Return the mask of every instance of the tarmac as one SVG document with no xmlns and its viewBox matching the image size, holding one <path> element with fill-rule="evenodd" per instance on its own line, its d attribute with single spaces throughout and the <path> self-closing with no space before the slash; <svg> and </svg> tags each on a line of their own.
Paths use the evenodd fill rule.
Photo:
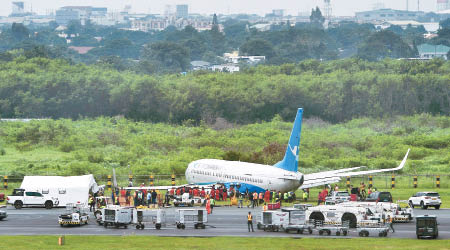
<svg viewBox="0 0 450 250">
<path fill-rule="evenodd" d="M 206 229 L 194 229 L 194 225 L 187 225 L 185 229 L 177 229 L 175 223 L 174 217 L 176 208 L 166 208 L 167 220 L 167 225 L 160 230 L 156 230 L 153 226 L 148 226 L 143 230 L 137 230 L 134 225 L 130 225 L 127 229 L 110 227 L 106 228 L 97 224 L 92 213 L 90 213 L 90 220 L 88 225 L 67 227 L 61 227 L 58 223 L 58 215 L 66 212 L 66 208 L 55 208 L 48 210 L 44 208 L 24 208 L 17 210 L 10 206 L 5 209 L 8 213 L 8 217 L 0 222 L 0 235 L 123 235 L 143 235 L 164 236 L 187 237 L 203 237 L 226 236 L 249 237 L 322 237 L 348 238 L 359 237 L 355 229 L 351 230 L 348 236 L 320 236 L 316 230 L 313 234 L 302 234 L 279 232 L 267 232 L 256 229 L 256 220 L 254 223 L 254 228 L 255 232 L 248 232 L 247 221 L 247 213 L 251 211 L 255 219 L 260 213 L 262 208 L 215 207 L 212 214 L 208 216 L 208 221 Z M 414 215 L 437 215 L 439 226 L 439 239 L 450 239 L 450 209 L 428 210 L 414 209 Z M 387 238 L 416 238 L 415 231 L 415 221 L 407 223 L 394 223 L 395 233 L 389 233 Z M 378 235 L 371 235 L 368 237 L 378 237 Z"/>
</svg>

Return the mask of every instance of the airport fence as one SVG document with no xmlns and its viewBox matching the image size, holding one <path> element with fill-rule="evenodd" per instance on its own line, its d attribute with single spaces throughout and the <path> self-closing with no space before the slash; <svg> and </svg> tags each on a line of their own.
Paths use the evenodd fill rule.
<svg viewBox="0 0 450 250">
<path fill-rule="evenodd" d="M 376 175 L 370 175 L 354 177 L 342 177 L 338 185 L 345 189 L 348 185 L 352 185 L 358 188 L 363 181 L 368 188 L 370 184 L 379 189 L 390 189 L 415 188 L 419 189 L 430 188 L 450 188 L 450 174 L 441 175 L 437 174 L 428 174 L 416 175 L 404 174 L 400 175 L 386 174 L 378 174 Z M 185 184 L 186 182 L 185 175 L 160 174 L 154 175 L 151 174 L 147 175 L 116 175 L 117 183 L 119 187 L 126 187 L 131 180 L 134 186 L 140 186 L 143 182 L 145 186 L 167 186 Z M 23 180 L 23 176 L 8 176 L 2 175 L 0 177 L 2 190 L 3 188 L 18 187 Z M 113 180 L 112 175 L 99 175 L 94 177 L 99 185 L 112 185 L 114 180 Z"/>
</svg>

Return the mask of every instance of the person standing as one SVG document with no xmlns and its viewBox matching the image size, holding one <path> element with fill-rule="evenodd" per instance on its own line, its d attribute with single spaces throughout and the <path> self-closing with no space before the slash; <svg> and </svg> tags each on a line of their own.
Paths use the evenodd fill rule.
<svg viewBox="0 0 450 250">
<path fill-rule="evenodd" d="M 210 203 L 211 215 L 213 213 L 213 209 L 215 204 L 215 199 L 213 198 L 210 199 Z"/>
<path fill-rule="evenodd" d="M 392 233 L 395 233 L 395 231 L 393 227 L 393 219 L 389 214 L 387 217 L 387 221 L 389 225 L 389 229 L 392 230 Z"/>
<path fill-rule="evenodd" d="M 92 195 L 90 195 L 89 198 L 90 212 L 93 212 L 95 209 L 95 203 L 94 199 Z"/>
<path fill-rule="evenodd" d="M 247 218 L 248 224 L 248 230 L 250 233 L 250 227 L 253 233 L 254 232 L 253 223 L 253 218 L 251 212 L 248 212 Z"/>
</svg>

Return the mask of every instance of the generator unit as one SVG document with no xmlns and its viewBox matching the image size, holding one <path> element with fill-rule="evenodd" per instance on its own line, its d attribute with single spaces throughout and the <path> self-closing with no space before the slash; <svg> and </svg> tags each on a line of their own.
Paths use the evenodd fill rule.
<svg viewBox="0 0 450 250">
<path fill-rule="evenodd" d="M 109 226 L 113 226 L 117 228 L 122 227 L 127 228 L 127 225 L 133 223 L 133 214 L 135 209 L 131 207 L 112 207 L 110 208 L 103 208 L 102 211 L 102 223 L 105 228 Z"/>
</svg>

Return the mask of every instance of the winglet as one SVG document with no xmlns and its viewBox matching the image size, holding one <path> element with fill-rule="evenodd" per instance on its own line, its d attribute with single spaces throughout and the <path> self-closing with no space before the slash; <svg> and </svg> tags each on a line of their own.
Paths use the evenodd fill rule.
<svg viewBox="0 0 450 250">
<path fill-rule="evenodd" d="M 396 171 L 394 170 L 399 170 L 403 168 L 406 162 L 408 155 L 410 151 L 410 149 L 408 149 L 408 150 L 399 166 L 392 170 Z"/>
</svg>

